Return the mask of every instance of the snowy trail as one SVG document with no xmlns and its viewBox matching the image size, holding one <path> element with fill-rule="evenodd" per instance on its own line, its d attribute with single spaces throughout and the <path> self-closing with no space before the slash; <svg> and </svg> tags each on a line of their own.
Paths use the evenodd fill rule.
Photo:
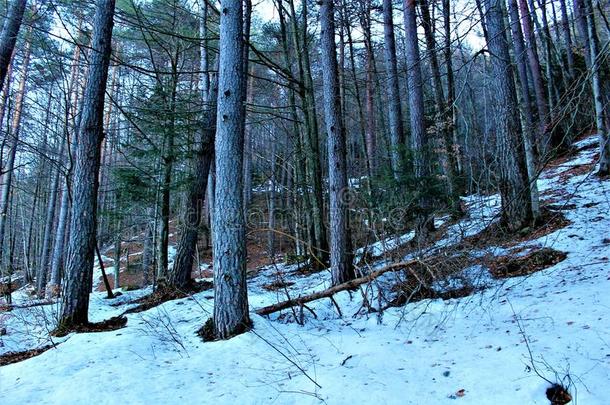
<svg viewBox="0 0 610 405">
<path fill-rule="evenodd" d="M 363 301 L 359 294 L 339 293 L 335 298 L 345 316 L 340 319 L 332 303 L 325 299 L 311 304 L 319 319 L 306 312 L 306 326 L 254 316 L 255 330 L 225 342 L 202 343 L 195 333 L 212 312 L 213 298 L 210 290 L 189 298 L 169 302 L 148 311 L 129 315 L 127 327 L 113 332 L 70 335 L 63 343 L 37 357 L 0 368 L 0 396 L 3 404 L 116 403 L 141 404 L 179 402 L 183 403 L 314 404 L 380 403 L 395 404 L 548 404 L 544 390 L 550 385 L 534 371 L 534 367 L 545 379 L 567 383 L 578 404 L 607 404 L 610 393 L 610 239 L 610 183 L 586 174 L 571 177 L 562 185 L 559 175 L 574 166 L 592 162 L 596 150 L 586 148 L 564 165 L 547 171 L 539 181 L 541 193 L 552 194 L 563 188 L 577 208 L 563 211 L 572 224 L 538 239 L 525 242 L 518 246 L 546 246 L 568 253 L 567 259 L 553 267 L 531 275 L 493 282 L 485 291 L 466 298 L 449 300 L 426 300 L 385 311 L 381 320 L 374 314 L 352 317 Z M 439 245 L 455 243 L 462 235 L 478 233 L 498 212 L 497 196 L 468 200 L 472 217 L 452 227 Z M 2 337 L 1 353 L 21 347 L 31 347 L 44 335 L 38 326 L 30 326 L 31 339 L 23 342 L 23 319 L 36 320 L 25 310 L 14 310 L 6 322 L 9 335 Z M 252 309 L 284 299 L 284 294 L 265 290 L 262 286 L 274 281 L 275 267 L 269 267 L 251 282 L 249 292 Z M 329 274 L 324 272 L 306 277 L 289 275 L 297 266 L 278 266 L 287 281 L 296 283 L 288 288 L 291 294 L 312 292 L 329 286 Z M 123 312 L 126 306 L 113 307 L 97 292 L 91 299 L 91 320 L 98 321 Z M 129 292 L 117 299 L 125 302 L 147 292 Z M 577 144 L 581 149 L 594 144 L 593 136 Z M 51 316 L 54 306 L 45 306 L 35 311 Z"/>
</svg>

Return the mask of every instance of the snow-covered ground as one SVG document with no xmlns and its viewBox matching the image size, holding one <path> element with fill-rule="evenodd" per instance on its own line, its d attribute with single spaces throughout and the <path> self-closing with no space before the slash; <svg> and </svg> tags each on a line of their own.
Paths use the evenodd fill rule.
<svg viewBox="0 0 610 405">
<path fill-rule="evenodd" d="M 334 296 L 343 317 L 329 299 L 307 304 L 317 317 L 305 310 L 303 327 L 294 322 L 292 310 L 266 318 L 252 314 L 255 330 L 226 341 L 203 344 L 195 332 L 209 317 L 214 303 L 212 290 L 188 298 L 169 302 L 145 312 L 129 315 L 126 328 L 110 332 L 69 335 L 54 349 L 20 363 L 0 367 L 0 396 L 3 404 L 46 403 L 179 403 L 316 404 L 378 403 L 399 404 L 549 404 L 544 392 L 552 381 L 567 385 L 578 404 L 607 404 L 610 393 L 610 239 L 610 181 L 601 181 L 587 173 L 569 178 L 565 185 L 558 180 L 563 171 L 593 160 L 596 149 L 585 149 L 564 165 L 545 172 L 538 183 L 544 198 L 563 196 L 562 203 L 576 204 L 574 209 L 562 211 L 571 224 L 541 238 L 521 243 L 518 247 L 546 246 L 568 253 L 566 261 L 530 276 L 499 280 L 491 278 L 482 267 L 464 269 L 464 277 L 477 277 L 487 289 L 466 298 L 447 300 L 425 300 L 377 313 L 363 313 L 361 294 L 344 292 Z M 249 297 L 252 310 L 287 298 L 283 289 L 271 293 L 262 287 L 276 281 L 285 281 L 291 297 L 329 287 L 330 277 L 327 271 L 307 276 L 299 275 L 297 266 L 276 265 L 265 268 L 249 282 Z M 9 335 L 0 337 L 0 353 L 48 344 L 43 321 L 51 319 L 56 306 L 49 305 L 0 313 Z M 443 248 L 480 231 L 498 216 L 498 197 L 471 197 L 466 201 L 471 217 L 451 226 L 437 247 Z M 96 322 L 121 313 L 130 305 L 110 306 L 118 301 L 127 302 L 150 291 L 134 291 L 113 300 L 105 300 L 102 293 L 94 293 L 91 300 L 91 319 Z M 583 148 L 596 140 L 591 137 L 578 145 Z M 500 247 L 494 253 L 506 253 Z"/>
</svg>

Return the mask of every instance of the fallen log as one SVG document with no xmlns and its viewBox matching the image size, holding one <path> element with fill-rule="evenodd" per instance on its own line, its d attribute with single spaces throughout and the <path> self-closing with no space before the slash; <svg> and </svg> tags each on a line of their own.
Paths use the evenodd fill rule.
<svg viewBox="0 0 610 405">
<path fill-rule="evenodd" d="M 58 303 L 56 302 L 58 301 L 50 300 L 43 300 L 41 301 L 23 304 L 0 304 L 0 312 L 7 310 L 9 311 L 13 309 L 23 309 L 42 306 L 54 304 Z"/>
<path fill-rule="evenodd" d="M 408 261 L 392 264 L 370 273 L 365 276 L 358 278 L 349 281 L 312 294 L 291 299 L 261 308 L 255 311 L 257 314 L 262 316 L 271 314 L 278 311 L 296 306 L 300 306 L 312 301 L 313 301 L 323 298 L 328 298 L 339 292 L 354 289 L 359 286 L 370 282 L 380 276 L 388 272 L 398 271 L 420 262 L 417 260 L 412 260 Z"/>
</svg>

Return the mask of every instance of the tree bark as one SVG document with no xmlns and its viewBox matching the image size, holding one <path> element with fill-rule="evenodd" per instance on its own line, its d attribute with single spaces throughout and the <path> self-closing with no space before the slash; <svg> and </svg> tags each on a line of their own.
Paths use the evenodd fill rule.
<svg viewBox="0 0 610 405">
<path fill-rule="evenodd" d="M 361 26 L 364 34 L 365 58 L 365 113 L 366 117 L 365 134 L 366 153 L 371 177 L 375 175 L 377 163 L 377 141 L 374 96 L 375 69 L 374 62 L 374 53 L 371 30 L 371 9 L 370 0 L 361 0 L 362 5 L 360 13 Z M 369 183 L 373 180 L 370 177 Z"/>
<path fill-rule="evenodd" d="M 451 25 L 451 5 L 450 0 L 443 0 L 444 28 L 445 37 L 444 48 L 444 54 L 447 82 L 447 87 L 448 91 L 447 95 L 448 121 L 450 135 L 453 141 L 453 153 L 455 157 L 456 163 L 457 174 L 461 175 L 463 171 L 463 158 L 458 140 L 457 133 L 456 97 L 455 80 L 453 65 Z M 459 180 L 458 191 L 463 191 L 463 181 Z"/>
<path fill-rule="evenodd" d="M 537 184 L 537 170 L 538 164 L 534 150 L 535 138 L 535 130 L 529 90 L 526 60 L 525 59 L 525 48 L 522 30 L 516 0 L 509 0 L 509 12 L 511 25 L 512 39 L 514 50 L 519 81 L 521 89 L 521 109 L 523 117 L 523 138 L 528 176 L 531 190 L 531 194 L 532 214 L 534 219 L 538 218 L 540 214 L 539 195 Z"/>
<path fill-rule="evenodd" d="M 318 268 L 324 267 L 328 262 L 329 250 L 326 225 L 324 219 L 324 205 L 322 172 L 319 145 L 319 133 L 316 104 L 309 56 L 308 37 L 308 10 L 307 3 L 303 2 L 302 22 L 300 28 L 297 22 L 298 18 L 295 10 L 293 1 L 289 0 L 291 19 L 293 48 L 295 49 L 301 87 L 299 92 L 303 106 L 302 110 L 304 115 L 305 132 L 303 136 L 303 143 L 306 159 L 306 171 L 308 182 L 311 186 L 311 213 L 310 217 L 312 222 L 315 246 L 309 250 L 316 256 L 311 258 L 312 264 Z"/>
<path fill-rule="evenodd" d="M 574 65 L 574 58 L 573 43 L 566 3 L 566 0 L 559 0 L 560 5 L 561 17 L 561 29 L 563 33 L 567 58 L 569 73 L 569 77 L 571 80 L 575 78 Z"/>
<path fill-rule="evenodd" d="M 1 260 L 4 250 L 4 244 L 6 225 L 9 218 L 9 203 L 14 171 L 14 167 L 17 149 L 20 142 L 21 123 L 25 98 L 27 90 L 27 81 L 29 72 L 28 67 L 30 58 L 31 46 L 30 37 L 25 44 L 22 68 L 22 76 L 17 91 L 14 110 L 9 132 L 10 144 L 7 161 L 4 167 L 2 167 L 2 184 L 0 188 L 0 267 L 1 265 Z"/>
<path fill-rule="evenodd" d="M 150 281 L 151 269 L 152 262 L 154 259 L 154 249 L 153 242 L 154 226 L 149 222 L 145 225 L 143 245 L 142 262 L 143 284 L 145 286 L 149 285 Z"/>
<path fill-rule="evenodd" d="M 503 221 L 510 231 L 515 231 L 528 224 L 532 220 L 531 197 L 525 161 L 525 153 L 520 135 L 522 130 L 520 126 L 513 75 L 510 58 L 502 0 L 485 0 L 487 15 L 486 21 L 490 40 L 488 44 L 491 55 L 492 74 L 495 81 L 495 87 L 496 97 L 494 97 L 496 116 L 495 122 L 497 141 L 497 153 Z"/>
<path fill-rule="evenodd" d="M 518 0 L 519 9 L 521 14 L 521 20 L 526 43 L 526 47 L 530 70 L 532 77 L 534 90 L 538 112 L 538 119 L 540 128 L 537 143 L 539 154 L 542 162 L 547 158 L 548 151 L 550 144 L 548 123 L 549 117 L 549 109 L 542 76 L 542 72 L 538 55 L 535 37 L 529 9 L 527 4 L 527 0 Z"/>
<path fill-rule="evenodd" d="M 243 11 L 242 0 L 225 0 L 222 5 L 220 18 L 219 63 L 217 118 L 217 131 L 215 141 L 216 190 L 215 197 L 213 234 L 214 254 L 214 286 L 215 294 L 213 324 L 215 337 L 219 339 L 226 339 L 248 330 L 250 326 L 246 280 L 246 265 L 245 220 L 243 213 L 243 158 L 245 111 L 243 95 L 246 79 L 243 67 L 244 62 Z"/>
<path fill-rule="evenodd" d="M 404 144 L 404 127 L 402 119 L 402 110 L 398 80 L 396 49 L 393 18 L 392 0 L 383 0 L 384 47 L 385 53 L 385 65 L 387 74 L 386 87 L 388 99 L 388 117 L 390 129 L 391 157 L 391 161 L 394 178 L 398 180 L 403 173 L 403 167 L 401 153 L 401 149 Z"/>
<path fill-rule="evenodd" d="M 434 221 L 431 215 L 432 204 L 427 192 L 425 183 L 430 175 L 430 170 L 428 158 L 429 153 L 428 138 L 426 131 L 424 119 L 424 99 L 420 52 L 418 44 L 416 16 L 416 0 L 403 0 L 403 5 L 407 64 L 408 68 L 407 77 L 409 93 L 409 106 L 414 173 L 419 185 L 420 195 L 418 199 L 418 215 L 416 232 L 419 238 L 426 238 L 428 232 L 434 229 Z"/>
<path fill-rule="evenodd" d="M 99 169 L 103 136 L 103 115 L 105 92 L 108 75 L 115 4 L 115 0 L 97 0 L 96 11 L 93 25 L 92 52 L 89 59 L 90 65 L 84 96 L 83 106 L 78 130 L 73 188 L 73 201 L 66 267 L 65 285 L 60 314 L 59 329 L 68 329 L 75 325 L 88 323 L 89 296 L 92 283 L 92 275 L 96 234 L 97 195 L 99 183 L 98 173 Z"/>
<path fill-rule="evenodd" d="M 55 216 L 57 196 L 59 185 L 60 174 L 59 171 L 51 175 L 53 179 L 52 180 L 45 218 L 44 235 L 42 245 L 42 253 L 38 264 L 37 279 L 37 290 L 39 295 L 44 294 L 44 290 L 47 282 L 47 275 L 49 271 L 49 261 L 50 247 L 52 240 L 51 238 Z"/>
<path fill-rule="evenodd" d="M 0 91 L 3 89 L 5 80 L 9 67 L 19 31 L 22 24 L 23 17 L 26 7 L 27 0 L 13 0 L 9 8 L 0 37 Z"/>
<path fill-rule="evenodd" d="M 606 126 L 607 111 L 604 102 L 604 97 L 600 71 L 601 69 L 601 60 L 599 37 L 597 31 L 592 1 L 590 0 L 582 0 L 584 7 L 585 13 L 583 17 L 586 22 L 589 47 L 590 65 L 591 72 L 590 77 L 594 99 L 596 126 L 600 142 L 600 154 L 598 175 L 603 176 L 610 175 L 610 141 L 609 130 Z"/>
<path fill-rule="evenodd" d="M 194 180 L 188 195 L 184 218 L 184 226 L 177 248 L 173 266 L 168 279 L 168 285 L 180 289 L 185 288 L 190 280 L 202 218 L 202 210 L 204 204 L 211 164 L 214 156 L 214 141 L 216 129 L 216 99 L 218 95 L 217 79 L 213 78 L 209 81 L 208 96 L 205 102 L 205 108 L 202 127 L 199 133 L 195 148 L 196 152 L 195 161 Z"/>
<path fill-rule="evenodd" d="M 176 116 L 175 111 L 177 91 L 177 80 L 176 61 L 172 61 L 172 76 L 170 93 L 168 102 L 169 116 L 167 120 L 166 132 L 164 142 L 163 169 L 160 199 L 160 220 L 158 244 L 158 252 L 159 256 L 158 261 L 158 279 L 164 279 L 168 276 L 169 266 L 168 259 L 169 231 L 171 187 L 172 175 L 175 158 L 174 154 L 175 138 L 175 122 Z"/>
<path fill-rule="evenodd" d="M 320 16 L 321 30 L 320 34 L 323 82 L 324 106 L 328 143 L 330 211 L 330 221 L 331 273 L 333 285 L 337 285 L 353 279 L 355 275 L 352 262 L 351 247 L 351 234 L 349 226 L 348 209 L 350 191 L 348 187 L 346 168 L 346 133 L 340 113 L 341 109 L 338 76 L 338 70 L 335 40 L 334 7 L 333 0 L 322 0 L 320 4 Z"/>
<path fill-rule="evenodd" d="M 59 295 L 60 291 L 60 285 L 64 259 L 64 250 L 68 225 L 68 219 L 70 200 L 70 189 L 69 185 L 71 180 L 72 164 L 70 161 L 68 167 L 68 171 L 62 176 L 64 177 L 61 189 L 61 196 L 57 224 L 55 232 L 53 249 L 51 257 L 50 277 L 47 285 L 45 289 L 45 294 L 48 298 Z M 79 70 L 79 65 L 81 54 L 80 46 L 77 43 L 74 48 L 71 69 L 65 120 L 64 125 L 64 148 L 60 152 L 60 161 L 63 161 L 67 154 L 71 161 L 74 153 L 75 143 L 75 139 L 70 139 L 70 128 L 74 126 L 77 107 L 79 100 L 79 81 L 80 77 Z M 79 19 L 79 28 L 81 23 Z"/>
<path fill-rule="evenodd" d="M 121 222 L 119 219 L 117 229 L 115 230 L 114 265 L 113 269 L 114 283 L 114 289 L 120 288 L 120 272 L 121 250 L 121 232 L 120 230 L 121 226 Z"/>
<path fill-rule="evenodd" d="M 461 210 L 458 181 L 457 176 L 457 166 L 451 133 L 452 118 L 450 114 L 451 106 L 447 103 L 444 93 L 439 63 L 437 55 L 437 45 L 434 36 L 435 28 L 431 17 L 427 0 L 420 0 L 420 6 L 425 37 L 426 44 L 429 58 L 429 64 L 433 81 L 433 89 L 436 107 L 437 119 L 436 123 L 438 131 L 441 135 L 445 148 L 447 156 L 446 170 L 449 200 L 452 213 L 456 217 L 461 215 Z"/>
</svg>

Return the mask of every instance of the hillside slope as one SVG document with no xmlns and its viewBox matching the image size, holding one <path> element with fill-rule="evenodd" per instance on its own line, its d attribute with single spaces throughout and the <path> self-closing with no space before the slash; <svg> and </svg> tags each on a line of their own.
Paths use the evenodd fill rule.
<svg viewBox="0 0 610 405">
<path fill-rule="evenodd" d="M 0 367 L 0 396 L 3 404 L 54 403 L 210 403 L 286 404 L 293 403 L 355 403 L 438 404 L 447 403 L 480 404 L 549 404 L 544 391 L 555 381 L 568 387 L 577 404 L 606 404 L 610 377 L 610 232 L 610 181 L 593 177 L 596 138 L 592 137 L 578 142 L 579 153 L 548 168 L 538 183 L 549 210 L 565 215 L 566 225 L 531 239 L 468 251 L 470 257 L 523 257 L 544 247 L 568 254 L 563 262 L 523 277 L 494 277 L 482 264 L 474 264 L 433 285 L 439 293 L 465 281 L 478 292 L 456 299 L 424 299 L 380 312 L 364 311 L 361 292 L 336 294 L 336 305 L 329 300 L 313 301 L 303 313 L 288 311 L 267 318 L 253 315 L 255 330 L 227 341 L 203 343 L 195 332 L 209 317 L 214 303 L 211 290 L 183 299 L 168 302 L 147 311 L 128 315 L 127 327 L 116 331 L 74 334 L 56 341 L 56 347 L 28 360 Z M 250 305 L 254 309 L 285 299 L 287 291 L 292 297 L 328 287 L 331 276 L 326 272 L 303 276 L 295 266 L 268 266 L 249 282 Z M 1 337 L 0 354 L 48 344 L 45 323 L 57 309 L 55 304 L 0 313 L 8 333 Z M 468 236 L 477 234 L 496 220 L 498 197 L 466 198 L 469 217 L 449 227 L 433 251 L 444 252 Z M 91 304 L 92 321 L 100 321 L 136 305 L 128 302 L 151 291 L 131 291 L 114 300 L 105 300 L 103 292 L 93 294 Z M 398 275 L 390 273 L 363 290 L 373 307 L 383 306 L 381 292 L 390 297 Z M 284 287 L 269 292 L 269 284 L 277 282 Z M 302 316 L 305 325 L 294 322 Z M 26 299 L 16 293 L 15 301 Z"/>
</svg>

